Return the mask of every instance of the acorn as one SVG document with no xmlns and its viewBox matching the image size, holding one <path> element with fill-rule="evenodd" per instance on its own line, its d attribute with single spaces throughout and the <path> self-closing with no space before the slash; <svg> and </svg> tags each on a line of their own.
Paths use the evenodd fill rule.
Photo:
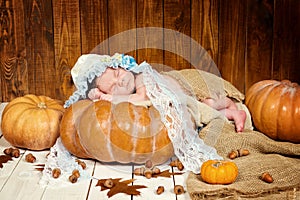
<svg viewBox="0 0 300 200">
<path fill-rule="evenodd" d="M 152 168 L 153 166 L 153 164 L 151 160 L 147 160 L 145 164 L 145 167 L 148 168 Z"/>
<path fill-rule="evenodd" d="M 18 149 L 12 149 L 11 154 L 12 157 L 19 158 L 20 156 L 20 150 Z"/>
<path fill-rule="evenodd" d="M 142 167 L 134 169 L 134 174 L 137 175 L 144 175 L 145 169 L 145 167 Z"/>
<path fill-rule="evenodd" d="M 110 179 L 106 179 L 104 183 L 104 186 L 108 188 L 112 188 L 114 185 L 114 184 L 111 178 Z"/>
<path fill-rule="evenodd" d="M 265 172 L 260 176 L 261 180 L 262 180 L 267 183 L 272 183 L 274 180 L 272 176 L 267 172 Z"/>
<path fill-rule="evenodd" d="M 74 174 L 73 174 L 69 176 L 69 181 L 72 183 L 76 183 L 78 179 Z"/>
<path fill-rule="evenodd" d="M 181 194 L 185 193 L 185 191 L 183 187 L 184 186 L 179 185 L 175 185 L 174 189 L 174 193 L 177 195 L 181 195 Z"/>
<path fill-rule="evenodd" d="M 54 168 L 52 171 L 52 177 L 54 178 L 58 178 L 61 174 L 61 170 L 58 168 Z"/>
<path fill-rule="evenodd" d="M 81 169 L 86 169 L 86 163 L 85 162 L 78 159 L 76 159 L 76 162 L 83 168 Z"/>
<path fill-rule="evenodd" d="M 80 173 L 79 170 L 75 169 L 72 171 L 72 175 L 76 176 L 78 179 L 80 177 Z"/>
<path fill-rule="evenodd" d="M 36 160 L 35 155 L 34 157 L 32 153 L 30 153 L 25 156 L 25 161 L 30 163 L 34 163 Z"/>
<path fill-rule="evenodd" d="M 234 159 L 238 157 L 246 156 L 250 154 L 249 150 L 245 149 L 239 149 L 237 150 L 232 150 L 228 155 L 228 156 L 230 159 Z"/>
<path fill-rule="evenodd" d="M 11 155 L 13 148 L 11 146 L 10 148 L 6 148 L 3 152 L 5 153 L 3 154 L 10 155 Z"/>
<path fill-rule="evenodd" d="M 145 169 L 145 170 L 144 174 L 146 178 L 150 179 L 152 176 L 152 170 L 150 169 Z"/>
<path fill-rule="evenodd" d="M 159 195 L 163 193 L 164 191 L 164 186 L 159 186 L 156 191 L 157 194 Z"/>
</svg>

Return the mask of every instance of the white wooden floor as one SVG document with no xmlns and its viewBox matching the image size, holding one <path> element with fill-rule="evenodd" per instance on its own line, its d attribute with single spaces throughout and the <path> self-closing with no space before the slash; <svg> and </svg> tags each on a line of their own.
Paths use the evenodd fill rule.
<svg viewBox="0 0 300 200">
<path fill-rule="evenodd" d="M 3 168 L 0 168 L 0 200 L 37 200 L 41 199 L 46 200 L 81 200 L 85 199 L 92 200 L 103 200 L 101 199 L 121 200 L 176 200 L 190 199 L 188 191 L 181 195 L 176 195 L 173 191 L 175 185 L 182 185 L 186 189 L 185 180 L 188 174 L 188 171 L 182 175 L 175 175 L 170 178 L 161 177 L 148 179 L 142 176 L 136 176 L 132 173 L 135 168 L 141 166 L 114 164 L 107 164 L 89 160 L 83 160 L 87 165 L 86 171 L 95 178 L 91 180 L 87 179 L 79 179 L 78 182 L 64 186 L 59 187 L 55 186 L 49 186 L 43 187 L 38 183 L 43 173 L 35 169 L 37 164 L 42 164 L 46 162 L 46 156 L 49 151 L 30 151 L 21 149 L 21 156 L 3 164 Z M 133 196 L 120 193 L 108 198 L 107 195 L 108 190 L 101 191 L 100 186 L 96 187 L 97 179 L 105 179 L 108 178 L 121 178 L 125 180 L 135 178 L 134 184 L 147 186 L 147 188 L 139 189 L 141 196 Z M 11 146 L 0 133 L 0 155 L 4 155 L 3 150 Z M 25 157 L 28 153 L 32 153 L 38 160 L 34 163 L 29 163 L 25 161 Z M 162 170 L 170 169 L 170 172 L 174 172 L 178 171 L 177 168 L 173 168 L 169 166 L 169 162 L 167 162 L 158 167 Z M 156 195 L 156 188 L 161 185 L 165 186 L 165 192 L 160 195 Z M 0 114 L 5 106 L 3 102 L 0 106 Z"/>
</svg>

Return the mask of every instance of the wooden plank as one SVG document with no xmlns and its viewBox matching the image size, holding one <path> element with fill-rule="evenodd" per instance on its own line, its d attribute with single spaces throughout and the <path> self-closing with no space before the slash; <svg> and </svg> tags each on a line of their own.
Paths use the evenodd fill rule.
<svg viewBox="0 0 300 200">
<path fill-rule="evenodd" d="M 14 171 L 16 167 L 20 161 L 21 158 L 20 157 L 18 158 L 13 158 L 13 161 L 8 161 L 7 163 L 3 163 L 3 168 L 0 168 L 0 195 L 2 198 L 3 192 L 2 191 L 4 187 L 7 183 L 9 179 Z M 7 148 L 12 147 L 12 145 L 11 145 L 7 142 L 3 136 L 0 136 L 0 155 L 4 155 L 3 151 Z M 24 152 L 23 150 L 22 152 Z"/>
<path fill-rule="evenodd" d="M 299 1 L 295 0 L 276 0 L 274 6 L 274 42 L 273 65 L 272 78 L 277 80 L 290 79 L 291 81 L 300 83 L 300 73 L 299 69 L 300 57 L 299 58 L 300 52 L 300 17 L 299 13 L 300 9 L 300 5 Z"/>
<path fill-rule="evenodd" d="M 273 6 L 273 1 L 257 1 L 247 0 L 247 26 L 246 49 L 246 56 L 245 87 L 245 92 L 253 84 L 261 80 L 265 79 L 269 79 L 271 76 L 272 57 L 273 21 L 273 12 L 272 14 Z"/>
<path fill-rule="evenodd" d="M 175 0 L 165 0 L 164 3 L 164 28 L 173 30 L 174 31 L 164 30 L 164 65 L 165 65 L 171 68 L 176 69 L 190 68 L 190 62 L 191 56 L 190 47 L 191 26 L 190 19 L 191 14 L 190 5 L 190 1 L 185 0 L 181 1 Z"/>
<path fill-rule="evenodd" d="M 9 101 L 18 96 L 28 93 L 27 60 L 25 58 L 26 54 L 25 45 L 25 35 L 24 28 L 25 24 L 24 17 L 24 6 L 23 2 L 18 2 L 9 0 L 5 0 L 0 3 L 0 19 L 1 23 L 0 44 L 0 79 L 1 89 L 0 93 L 2 101 Z"/>
<path fill-rule="evenodd" d="M 224 1 L 220 1 L 219 41 L 219 57 L 218 66 L 221 72 L 222 77 L 226 80 L 230 82 L 235 86 L 242 92 L 244 92 L 245 82 L 244 83 L 245 75 L 245 58 L 246 18 L 245 11 L 246 13 L 246 5 L 243 0 L 237 1 L 226 0 Z"/>
<path fill-rule="evenodd" d="M 81 1 L 80 4 L 81 29 L 81 36 L 82 52 L 83 54 L 90 53 L 104 54 L 108 54 L 108 42 L 104 40 L 108 39 L 108 26 L 107 1 L 88 0 L 86 1 Z"/>
<path fill-rule="evenodd" d="M 57 99 L 65 100 L 74 92 L 74 87 L 71 76 L 70 71 L 73 66 L 76 62 L 78 58 L 81 54 L 80 25 L 79 4 L 79 0 L 56 0 L 52 1 L 53 11 L 54 43 L 55 62 L 56 74 L 56 87 Z"/>
<path fill-rule="evenodd" d="M 186 181 L 188 176 L 190 172 L 185 169 L 181 170 L 177 170 L 179 169 L 176 167 L 172 167 L 172 171 L 176 173 L 179 172 L 184 174 L 180 175 L 174 175 L 173 180 L 174 178 L 174 187 L 175 185 L 179 185 L 183 186 L 183 187 L 185 191 L 186 192 L 180 195 L 176 195 L 177 198 L 175 199 L 180 200 L 190 199 L 190 196 L 187 190 L 187 188 Z M 178 158 L 174 157 L 171 159 L 174 160 Z"/>
<path fill-rule="evenodd" d="M 88 176 L 92 176 L 94 169 L 95 163 L 96 162 L 92 160 L 80 159 L 80 160 L 85 162 L 87 167 L 84 172 L 88 174 L 84 177 L 80 177 L 76 183 L 72 183 L 67 180 L 66 181 L 63 186 L 58 187 L 54 186 L 47 186 L 44 193 L 42 197 L 42 199 L 46 200 L 61 199 L 69 199 L 69 198 L 81 200 L 82 199 L 87 199 L 88 194 L 90 187 L 91 181 Z"/>
<path fill-rule="evenodd" d="M 134 179 L 136 179 L 136 180 L 133 185 L 144 185 L 148 187 L 142 190 L 141 189 L 141 194 L 140 196 L 136 196 L 132 199 L 137 200 L 143 200 L 147 199 L 152 200 L 152 199 L 159 200 L 164 200 L 168 199 L 169 200 L 176 199 L 176 196 L 173 191 L 174 185 L 173 176 L 169 178 L 164 177 L 160 177 L 147 179 L 146 177 L 142 176 L 138 176 L 134 175 Z M 172 167 L 168 166 L 169 162 L 168 160 L 167 162 L 156 166 L 162 171 L 167 170 L 171 170 L 169 171 L 172 172 Z M 163 186 L 165 191 L 161 194 L 159 196 L 156 192 L 156 191 L 159 186 Z M 135 165 L 134 168 L 142 167 L 144 165 Z"/>
<path fill-rule="evenodd" d="M 55 80 L 56 73 L 54 62 L 54 46 L 53 35 L 52 12 L 52 6 L 51 1 L 44 0 L 40 1 L 32 1 L 24 1 L 24 15 L 25 19 L 28 19 L 25 27 L 25 31 L 28 36 L 26 39 L 26 56 L 28 59 L 28 64 L 31 68 L 28 68 L 28 84 L 30 85 L 29 92 L 33 94 L 40 95 L 46 95 L 56 99 Z"/>
<path fill-rule="evenodd" d="M 9 176 L 7 180 L 4 183 L 1 189 L 0 194 L 1 198 L 9 200 L 9 199 L 14 200 L 23 200 L 40 199 L 44 191 L 44 190 L 38 183 L 41 176 L 41 172 L 35 169 L 35 164 L 26 162 L 25 159 L 25 155 L 31 151 L 27 151 L 21 150 L 21 155 L 18 159 L 14 158 L 14 160 L 6 165 L 5 165 L 3 170 L 0 171 L 3 173 L 8 172 Z M 37 163 L 43 163 L 45 162 L 47 151 L 40 151 L 38 152 L 32 152 L 37 159 Z M 7 144 L 3 144 L 1 138 L 1 148 L 8 147 Z M 2 183 L 2 176 L 1 181 Z"/>
<path fill-rule="evenodd" d="M 217 67 L 218 61 L 219 50 L 218 49 L 219 42 L 218 40 L 219 36 L 218 21 L 218 13 L 219 9 L 218 0 L 202 1 L 197 0 L 192 2 L 191 9 L 192 7 L 191 16 L 191 36 L 196 43 L 192 42 L 191 45 L 191 52 L 193 63 L 193 67 L 219 75 L 219 71 Z M 208 58 L 204 55 L 202 55 L 203 51 L 207 53 L 209 57 Z"/>
<path fill-rule="evenodd" d="M 112 55 L 116 53 L 123 53 L 128 54 L 134 57 L 136 57 L 136 18 L 136 0 L 126 1 L 128 0 L 115 0 L 113 2 L 108 0 L 108 7 L 109 29 L 108 28 L 109 36 L 109 54 Z M 120 12 L 121 14 L 122 17 L 120 17 Z"/>
<path fill-rule="evenodd" d="M 161 1 L 151 0 L 147 1 L 139 0 L 137 2 L 137 29 L 138 27 L 137 36 L 137 62 L 140 63 L 146 60 L 154 68 L 159 71 L 163 70 L 161 66 L 163 63 L 163 2 Z"/>
<path fill-rule="evenodd" d="M 132 165 L 124 165 L 116 163 L 107 163 L 97 162 L 96 165 L 94 172 L 94 176 L 93 174 L 94 179 L 92 182 L 91 187 L 89 193 L 88 199 L 101 199 L 106 200 L 104 199 L 115 200 L 122 199 L 126 200 L 130 200 L 131 199 L 131 195 L 127 195 L 122 193 L 117 194 L 109 198 L 107 195 L 108 190 L 101 191 L 101 187 L 97 186 L 96 188 L 96 186 L 98 179 L 118 178 L 122 178 L 122 180 L 125 180 L 132 179 Z"/>
</svg>

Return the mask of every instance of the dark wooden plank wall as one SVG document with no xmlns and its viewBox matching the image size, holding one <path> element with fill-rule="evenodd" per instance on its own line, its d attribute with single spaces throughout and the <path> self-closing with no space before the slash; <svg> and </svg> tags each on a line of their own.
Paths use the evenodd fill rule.
<svg viewBox="0 0 300 200">
<path fill-rule="evenodd" d="M 176 69 L 189 68 L 200 65 L 199 52 L 195 51 L 195 46 L 200 45 L 206 50 L 217 66 L 223 78 L 231 82 L 240 90 L 245 93 L 253 83 L 265 79 L 288 79 L 300 83 L 299 63 L 300 59 L 300 13 L 300 0 L 168 0 L 161 1 L 153 0 L 100 0 L 22 0 L 18 1 L 10 0 L 0 0 L 0 81 L 1 89 L 0 96 L 2 101 L 9 101 L 14 98 L 29 93 L 40 95 L 47 95 L 53 98 L 64 100 L 73 92 L 74 88 L 71 78 L 70 71 L 80 54 L 91 53 L 112 54 L 116 52 L 127 53 L 135 57 L 139 63 L 145 60 L 160 70 L 164 70 L 170 67 Z M 202 64 L 202 68 L 209 71 L 211 63 Z"/>
</svg>

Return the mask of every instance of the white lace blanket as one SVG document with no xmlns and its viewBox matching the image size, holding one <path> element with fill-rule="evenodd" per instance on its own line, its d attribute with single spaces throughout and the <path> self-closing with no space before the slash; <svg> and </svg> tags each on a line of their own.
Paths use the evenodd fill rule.
<svg viewBox="0 0 300 200">
<path fill-rule="evenodd" d="M 133 72 L 138 73 L 142 72 L 145 86 L 147 90 L 147 94 L 155 108 L 159 111 L 162 121 L 168 130 L 168 135 L 173 145 L 175 154 L 181 161 L 184 165 L 186 169 L 199 174 L 199 169 L 203 162 L 209 159 L 224 159 L 220 156 L 219 156 L 214 148 L 205 144 L 202 139 L 200 139 L 192 121 L 186 119 L 191 119 L 191 115 L 188 110 L 187 105 L 187 99 L 185 94 L 179 92 L 178 88 L 174 88 L 155 70 L 147 63 L 143 62 L 139 66 L 132 57 L 120 54 L 116 54 L 111 57 L 106 55 L 88 54 L 80 57 L 71 72 L 75 85 L 77 89 L 65 104 L 65 108 L 82 98 L 86 98 L 86 92 L 88 88 L 88 82 L 91 83 L 94 78 L 101 75 L 108 66 L 115 68 L 120 67 Z M 70 163 L 64 163 L 70 161 L 75 163 L 72 157 L 61 148 L 59 142 L 50 150 L 57 152 L 52 154 L 57 156 L 57 158 L 50 156 L 46 165 L 44 175 L 44 180 L 49 178 L 49 170 L 57 165 L 68 171 Z"/>
</svg>

